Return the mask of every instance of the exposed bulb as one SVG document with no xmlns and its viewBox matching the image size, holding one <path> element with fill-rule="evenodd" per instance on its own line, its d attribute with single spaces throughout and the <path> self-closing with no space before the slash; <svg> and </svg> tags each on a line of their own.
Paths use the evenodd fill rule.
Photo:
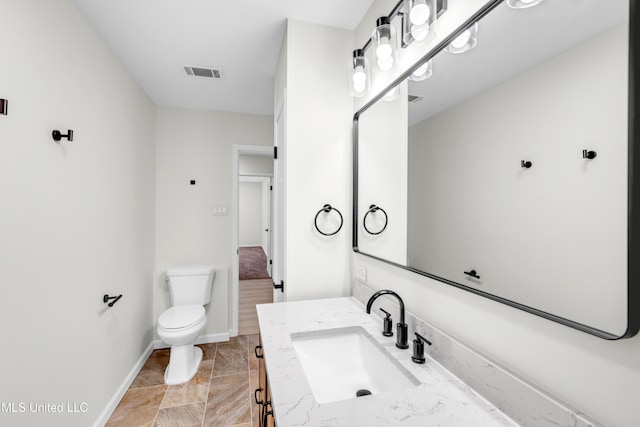
<svg viewBox="0 0 640 427">
<path fill-rule="evenodd" d="M 421 25 L 428 22 L 431 13 L 430 9 L 426 4 L 422 3 L 418 3 L 413 6 L 409 14 L 410 22 L 415 25 Z"/>
<path fill-rule="evenodd" d="M 411 28 L 411 35 L 415 41 L 419 42 L 424 40 L 427 36 L 429 33 L 429 26 L 427 25 L 412 25 Z"/>
<path fill-rule="evenodd" d="M 426 62 L 426 63 L 417 68 L 412 74 L 412 76 L 417 77 L 415 78 L 425 79 L 431 76 L 431 73 L 430 62 Z"/>
<path fill-rule="evenodd" d="M 531 7 L 536 5 L 542 2 L 544 0 L 508 0 L 507 3 L 509 7 L 516 9 L 523 9 Z"/>
<path fill-rule="evenodd" d="M 383 71 L 389 71 L 393 67 L 394 61 L 392 56 L 389 57 L 385 59 L 378 59 L 377 62 L 379 68 Z"/>
<path fill-rule="evenodd" d="M 457 37 L 450 43 L 453 48 L 459 49 L 465 46 L 469 41 L 471 37 L 471 30 L 467 29 Z"/>
<path fill-rule="evenodd" d="M 358 93 L 362 93 L 366 87 L 366 74 L 362 66 L 357 66 L 354 72 L 352 77 L 354 90 Z"/>
<path fill-rule="evenodd" d="M 389 37 L 381 37 L 378 46 L 376 50 L 376 55 L 379 60 L 385 60 L 392 57 L 393 50 L 389 42 Z"/>
</svg>

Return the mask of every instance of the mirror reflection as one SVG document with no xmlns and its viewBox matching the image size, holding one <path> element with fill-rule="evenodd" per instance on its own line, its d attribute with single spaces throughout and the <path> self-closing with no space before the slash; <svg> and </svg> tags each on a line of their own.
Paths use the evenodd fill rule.
<svg viewBox="0 0 640 427">
<path fill-rule="evenodd" d="M 515 9 L 503 2 L 476 24 L 473 47 L 462 51 L 465 40 L 453 40 L 453 50 L 439 52 L 430 62 L 416 65 L 411 76 L 395 88 L 396 99 L 381 99 L 357 115 L 357 227 L 356 250 L 606 338 L 623 336 L 628 325 L 627 294 L 628 11 L 628 0 L 616 0 L 608 2 L 543 2 L 531 8 Z"/>
</svg>

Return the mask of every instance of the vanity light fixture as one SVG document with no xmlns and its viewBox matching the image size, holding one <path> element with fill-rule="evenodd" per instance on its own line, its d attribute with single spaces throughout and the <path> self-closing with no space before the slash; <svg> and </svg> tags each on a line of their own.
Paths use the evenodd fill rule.
<svg viewBox="0 0 640 427">
<path fill-rule="evenodd" d="M 396 66 L 397 62 L 396 58 L 397 54 L 397 40 L 395 27 L 390 24 L 388 18 L 383 16 L 377 19 L 376 23 L 376 27 L 371 37 L 374 49 L 374 56 L 378 69 L 384 72 L 391 71 Z"/>
<path fill-rule="evenodd" d="M 350 74 L 350 95 L 354 97 L 361 97 L 365 95 L 369 92 L 370 82 L 370 68 L 368 65 L 368 61 L 362 49 L 357 49 L 353 51 L 353 56 L 351 61 Z"/>
<path fill-rule="evenodd" d="M 429 42 L 435 38 L 435 25 L 437 17 L 436 4 L 436 0 L 405 0 L 402 13 L 403 37 L 403 42 L 407 45 L 412 45 L 417 46 Z"/>
<path fill-rule="evenodd" d="M 429 60 L 413 71 L 413 73 L 409 76 L 409 80 L 416 81 L 422 81 L 427 79 L 431 77 L 433 73 L 432 66 L 432 60 Z"/>
<path fill-rule="evenodd" d="M 478 24 L 477 22 L 465 30 L 452 41 L 449 44 L 444 50 L 449 53 L 457 54 L 466 52 L 474 48 L 477 43 L 477 38 Z"/>
<path fill-rule="evenodd" d="M 507 0 L 507 5 L 512 8 L 515 9 L 523 9 L 527 8 L 532 7 L 539 4 L 545 0 Z"/>
<path fill-rule="evenodd" d="M 379 71 L 385 73 L 397 69 L 397 63 L 398 37 L 402 41 L 401 46 L 403 48 L 428 42 L 435 38 L 435 25 L 438 18 L 447 10 L 448 0 L 399 0 L 389 14 L 376 19 L 376 28 L 361 49 L 354 50 L 349 70 L 349 84 L 351 96 L 358 97 L 364 96 L 369 92 L 372 71 L 370 71 L 369 61 L 374 64 Z M 416 70 L 416 80 L 428 78 L 431 74 L 431 68 L 429 64 L 425 70 Z M 395 17 L 401 18 L 398 30 L 391 23 Z M 394 99 L 398 95 L 393 92 L 386 99 Z M 401 36 L 397 35 L 397 30 L 402 32 Z M 424 72 L 423 76 L 417 76 L 420 72 Z M 370 47 L 372 52 L 367 53 Z"/>
</svg>

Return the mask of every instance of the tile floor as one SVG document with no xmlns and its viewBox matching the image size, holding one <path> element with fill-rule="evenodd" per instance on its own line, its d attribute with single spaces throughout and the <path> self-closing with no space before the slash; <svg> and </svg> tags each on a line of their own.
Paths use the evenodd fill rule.
<svg viewBox="0 0 640 427">
<path fill-rule="evenodd" d="M 258 334 L 234 337 L 228 342 L 199 345 L 203 351 L 203 360 L 195 377 L 186 384 L 168 386 L 164 385 L 164 372 L 169 360 L 169 349 L 154 350 L 107 423 L 107 427 L 159 426 L 238 427 L 258 427 L 259 407 L 253 402 L 253 390 L 258 389 L 258 362 L 254 355 L 254 349 L 258 342 Z"/>
</svg>

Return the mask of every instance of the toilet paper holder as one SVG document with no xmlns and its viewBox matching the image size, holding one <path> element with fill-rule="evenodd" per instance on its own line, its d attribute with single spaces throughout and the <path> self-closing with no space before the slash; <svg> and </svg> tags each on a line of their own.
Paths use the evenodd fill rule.
<svg viewBox="0 0 640 427">
<path fill-rule="evenodd" d="M 113 306 L 118 300 L 122 298 L 123 295 L 121 294 L 117 296 L 110 296 L 107 294 L 106 293 L 103 297 L 103 302 L 108 304 L 109 307 L 113 307 Z M 114 300 L 110 302 L 109 303 L 110 300 Z"/>
</svg>

